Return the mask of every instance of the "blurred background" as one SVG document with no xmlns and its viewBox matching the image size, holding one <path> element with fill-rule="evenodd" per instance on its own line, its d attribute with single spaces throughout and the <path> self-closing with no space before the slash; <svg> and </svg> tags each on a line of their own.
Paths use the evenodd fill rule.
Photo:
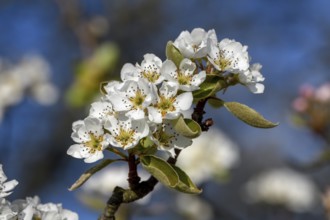
<svg viewBox="0 0 330 220">
<path fill-rule="evenodd" d="M 145 204 L 125 206 L 126 219 L 325 219 L 330 208 L 330 195 L 326 194 L 330 179 L 330 170 L 327 162 L 329 158 L 329 104 L 318 103 L 312 116 L 307 113 L 291 106 L 297 96 L 312 97 L 305 94 L 301 86 L 309 84 L 308 88 L 316 88 L 330 81 L 330 2 L 325 0 L 304 1 L 296 0 L 249 0 L 215 1 L 115 0 L 111 1 L 101 0 L 0 0 L 0 161 L 9 179 L 17 179 L 19 183 L 10 199 L 23 198 L 27 196 L 40 195 L 42 202 L 62 203 L 64 207 L 78 213 L 81 219 L 96 219 L 100 212 L 96 201 L 81 190 L 69 192 L 68 187 L 87 169 L 93 165 L 67 156 L 66 151 L 73 142 L 70 137 L 72 122 L 83 118 L 88 114 L 90 103 L 97 97 L 100 82 L 117 78 L 124 63 L 140 63 L 145 53 L 153 53 L 165 60 L 165 46 L 168 40 L 175 40 L 181 31 L 201 27 L 206 30 L 215 29 L 219 39 L 230 38 L 249 46 L 248 50 L 253 62 L 260 62 L 263 66 L 262 73 L 266 79 L 264 94 L 254 95 L 241 85 L 231 89 L 222 98 L 227 101 L 239 101 L 255 109 L 269 119 L 281 123 L 277 128 L 266 130 L 249 127 L 233 117 L 223 109 L 213 109 L 208 107 L 206 116 L 214 119 L 216 128 L 235 146 L 235 165 L 214 171 L 216 177 L 203 180 L 199 185 L 205 190 L 201 196 L 182 198 L 168 189 L 159 188 Z M 262 178 L 271 174 L 273 170 L 281 170 L 283 174 L 272 176 L 266 183 L 265 190 L 274 188 L 278 190 L 275 194 L 259 192 L 262 184 Z M 280 191 L 281 186 L 293 193 L 294 200 L 312 201 L 299 206 L 284 196 L 291 193 Z M 316 116 L 321 115 L 327 115 L 316 122 L 323 125 L 321 132 L 309 123 Z M 201 207 L 203 215 L 191 214 L 191 207 Z M 308 198 L 300 194 L 310 190 Z M 305 180 L 305 185 L 300 185 Z"/>
</svg>

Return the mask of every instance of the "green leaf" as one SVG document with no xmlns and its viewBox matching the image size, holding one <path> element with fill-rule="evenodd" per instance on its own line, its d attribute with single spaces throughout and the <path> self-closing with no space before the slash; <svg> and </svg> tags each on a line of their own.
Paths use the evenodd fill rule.
<svg viewBox="0 0 330 220">
<path fill-rule="evenodd" d="M 139 144 L 135 147 L 129 150 L 131 152 L 138 155 L 152 155 L 156 153 L 157 151 L 157 147 L 153 141 L 148 136 L 140 140 Z"/>
<path fill-rule="evenodd" d="M 173 169 L 175 170 L 178 175 L 179 179 L 179 181 L 175 188 L 177 190 L 181 192 L 192 194 L 198 194 L 202 192 L 202 190 L 198 189 L 195 184 L 191 181 L 190 177 L 180 168 L 174 165 L 172 165 Z"/>
<path fill-rule="evenodd" d="M 81 175 L 79 179 L 69 188 L 69 191 L 72 191 L 80 187 L 81 186 L 94 174 L 108 165 L 116 161 L 117 160 L 104 159 L 106 160 L 102 160 L 100 163 L 93 167 L 89 169 Z"/>
<path fill-rule="evenodd" d="M 274 123 L 265 119 L 265 118 L 256 111 L 253 109 L 243 104 L 236 102 L 225 102 L 224 105 L 229 112 L 230 112 L 239 119 L 251 126 L 261 128 L 272 128 L 278 125 L 278 123 Z"/>
<path fill-rule="evenodd" d="M 140 157 L 140 161 L 143 167 L 153 176 L 160 182 L 166 186 L 173 188 L 178 184 L 179 180 L 178 174 L 176 172 L 169 163 L 158 157 L 151 155 L 148 155 Z"/>
<path fill-rule="evenodd" d="M 172 121 L 174 129 L 180 134 L 186 137 L 190 138 L 194 138 L 198 137 L 201 133 L 201 128 L 197 122 L 191 119 L 185 119 L 181 116 L 177 119 Z"/>
<path fill-rule="evenodd" d="M 209 105 L 214 108 L 219 108 L 223 107 L 224 103 L 224 101 L 214 96 L 215 97 L 212 97 L 207 100 Z"/>
<path fill-rule="evenodd" d="M 191 180 L 187 174 L 178 167 L 170 164 L 164 160 L 160 158 L 153 155 L 147 155 L 145 156 L 141 156 L 140 159 L 142 166 L 161 183 L 170 188 L 172 188 L 185 193 L 196 194 L 201 193 L 201 190 L 197 188 L 195 184 Z"/>
<path fill-rule="evenodd" d="M 150 148 L 154 146 L 156 144 L 150 139 L 151 138 L 147 136 L 147 137 L 142 139 L 140 142 L 142 147 L 145 148 Z"/>
<path fill-rule="evenodd" d="M 193 92 L 193 95 L 194 99 L 204 99 L 208 97 L 212 96 L 217 92 L 223 88 L 223 83 L 222 78 L 216 75 L 207 75 L 205 81 L 200 85 L 200 89 Z"/>
<path fill-rule="evenodd" d="M 174 62 L 177 67 L 179 67 L 181 62 L 184 58 L 184 57 L 176 47 L 174 46 L 172 41 L 169 41 L 166 46 L 166 55 L 167 59 L 168 59 Z"/>
</svg>

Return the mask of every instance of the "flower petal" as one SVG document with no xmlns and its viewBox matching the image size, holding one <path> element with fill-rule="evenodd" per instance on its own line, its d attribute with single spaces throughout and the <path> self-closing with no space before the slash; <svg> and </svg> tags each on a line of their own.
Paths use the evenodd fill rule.
<svg viewBox="0 0 330 220">
<path fill-rule="evenodd" d="M 152 107 L 148 107 L 147 110 L 148 108 L 148 116 L 150 121 L 158 124 L 161 123 L 162 123 L 162 116 L 160 112 L 160 110 L 159 112 L 156 108 Z"/>
<path fill-rule="evenodd" d="M 135 109 L 135 110 L 128 111 L 125 115 L 130 118 L 136 120 L 143 119 L 145 116 L 145 114 L 143 110 L 139 109 Z"/>
<path fill-rule="evenodd" d="M 174 97 L 177 93 L 179 87 L 178 83 L 174 82 L 164 82 L 159 90 L 160 95 L 165 97 L 167 98 Z"/>
<path fill-rule="evenodd" d="M 124 96 L 117 94 L 115 95 L 109 96 L 109 99 L 112 104 L 115 111 L 126 111 L 131 109 L 132 107 L 132 105 L 129 99 Z"/>
<path fill-rule="evenodd" d="M 86 129 L 88 133 L 90 132 L 94 134 L 95 136 L 99 136 L 104 134 L 101 122 L 98 118 L 92 117 L 87 117 L 84 121 L 86 128 Z"/>
<path fill-rule="evenodd" d="M 177 76 L 177 68 L 173 61 L 169 60 L 166 60 L 163 64 L 161 70 L 161 74 L 166 78 L 164 79 L 171 80 L 176 80 Z"/>
<path fill-rule="evenodd" d="M 103 152 L 101 151 L 97 151 L 93 154 L 90 155 L 92 156 L 90 156 L 85 159 L 84 160 L 85 163 L 91 163 L 96 162 L 96 161 L 104 158 Z"/>
<path fill-rule="evenodd" d="M 81 159 L 82 158 L 86 158 L 89 154 L 90 156 L 89 149 L 87 148 L 82 144 L 73 144 L 75 145 L 71 145 L 69 149 L 67 150 L 67 154 L 75 158 Z"/>
<path fill-rule="evenodd" d="M 184 110 L 188 110 L 191 106 L 193 101 L 193 96 L 191 92 L 187 92 L 183 93 L 176 97 L 176 101 L 174 103 L 175 106 L 181 110 L 186 111 Z"/>
<path fill-rule="evenodd" d="M 131 63 L 127 63 L 122 67 L 120 75 L 121 75 L 121 80 L 123 81 L 130 80 L 134 80 L 134 81 L 138 80 L 138 76 L 136 67 L 132 64 Z"/>
</svg>

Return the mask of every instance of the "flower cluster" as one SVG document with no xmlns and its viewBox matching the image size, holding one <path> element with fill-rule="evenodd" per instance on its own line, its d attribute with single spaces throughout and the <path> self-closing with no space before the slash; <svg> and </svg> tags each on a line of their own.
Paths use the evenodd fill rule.
<svg viewBox="0 0 330 220">
<path fill-rule="evenodd" d="M 254 93 L 262 93 L 264 88 L 260 82 L 264 80 L 260 72 L 261 64 L 250 65 L 247 47 L 234 40 L 225 39 L 218 41 L 214 30 L 206 31 L 200 28 L 196 28 L 190 33 L 184 30 L 171 45 L 167 54 L 167 60 L 163 61 L 154 54 L 146 54 L 141 63 L 134 64 L 128 63 L 123 66 L 120 73 L 121 81 L 112 81 L 103 85 L 102 90 L 104 94 L 100 101 L 92 103 L 88 118 L 73 123 L 73 129 L 72 138 L 76 143 L 69 148 L 67 153 L 76 158 L 83 158 L 86 163 L 94 162 L 104 157 L 103 151 L 114 147 L 125 150 L 129 150 L 141 144 L 141 140 L 147 140 L 154 143 L 158 150 L 166 151 L 173 156 L 176 148 L 181 149 L 193 144 L 191 138 L 184 136 L 174 128 L 173 121 L 183 115 L 183 112 L 190 109 L 195 98 L 194 94 L 200 90 L 205 80 L 211 76 L 217 76 L 223 83 L 221 88 L 217 86 L 217 91 L 239 83 L 246 85 Z M 214 93 L 208 95 L 213 97 Z"/>
<path fill-rule="evenodd" d="M 48 105 L 52 104 L 57 100 L 58 96 L 58 91 L 56 87 L 49 82 L 50 74 L 49 65 L 45 60 L 38 56 L 27 56 L 22 59 L 21 62 L 16 65 L 12 65 L 7 62 L 3 60 L 0 60 L 0 122 L 2 118 L 5 111 L 5 109 L 16 104 L 21 101 L 26 93 L 30 93 L 35 100 L 39 103 L 43 105 Z"/>
<path fill-rule="evenodd" d="M 78 220 L 78 215 L 70 210 L 63 209 L 61 204 L 55 204 L 51 203 L 41 204 L 39 197 L 36 196 L 32 198 L 30 197 L 23 199 L 14 200 L 13 202 L 7 201 L 4 197 L 8 196 L 11 192 L 10 191 L 19 183 L 15 180 L 13 180 L 6 182 L 7 178 L 2 169 L 2 165 L 0 163 L 0 219 L 13 220 L 17 219 L 24 220 L 42 219 L 43 220 Z"/>
<path fill-rule="evenodd" d="M 307 84 L 300 87 L 299 96 L 294 100 L 292 104 L 293 108 L 297 113 L 300 122 L 311 128 L 314 132 L 318 134 L 325 135 L 329 132 L 330 118 L 330 82 L 324 84 L 317 88 Z"/>
<path fill-rule="evenodd" d="M 213 68 L 209 72 L 213 74 L 219 74 L 223 76 L 234 75 L 232 76 L 238 77 L 238 81 L 242 84 L 247 86 L 252 93 L 263 93 L 265 87 L 260 83 L 265 80 L 260 72 L 261 64 L 257 63 L 250 65 L 250 58 L 247 51 L 247 47 L 236 41 L 226 38 L 218 42 L 216 34 L 214 30 L 211 30 L 207 32 L 200 28 L 196 28 L 190 33 L 184 30 L 175 41 L 174 44 L 185 57 L 196 59 L 201 59 L 206 57 L 209 63 L 208 67 Z"/>
</svg>

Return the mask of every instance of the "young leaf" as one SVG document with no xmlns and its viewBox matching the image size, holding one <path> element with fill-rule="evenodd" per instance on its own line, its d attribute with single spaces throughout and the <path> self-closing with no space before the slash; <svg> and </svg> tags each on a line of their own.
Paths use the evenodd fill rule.
<svg viewBox="0 0 330 220">
<path fill-rule="evenodd" d="M 140 157 L 140 161 L 143 167 L 160 182 L 167 186 L 171 188 L 175 187 L 178 183 L 179 179 L 178 175 L 169 163 L 158 157 L 151 155 L 148 155 Z"/>
<path fill-rule="evenodd" d="M 148 136 L 140 140 L 139 144 L 133 148 L 129 150 L 131 152 L 138 155 L 152 155 L 156 153 L 157 151 L 157 147 L 153 141 Z"/>
<path fill-rule="evenodd" d="M 173 169 L 175 170 L 178 175 L 179 179 L 179 181 L 175 188 L 177 190 L 181 192 L 192 194 L 198 194 L 202 192 L 202 190 L 198 189 L 195 184 L 191 181 L 190 177 L 180 168 L 174 165 L 172 165 Z"/>
<path fill-rule="evenodd" d="M 69 188 L 69 191 L 72 191 L 80 187 L 81 186 L 94 174 L 108 165 L 112 163 L 117 160 L 104 159 L 106 160 L 102 160 L 100 163 L 93 167 L 89 169 L 81 175 L 79 179 Z"/>
<path fill-rule="evenodd" d="M 201 128 L 198 123 L 191 119 L 185 119 L 181 116 L 177 119 L 172 121 L 174 129 L 180 134 L 186 137 L 190 138 L 194 138 L 198 137 L 201 133 Z"/>
<path fill-rule="evenodd" d="M 222 80 L 219 76 L 215 75 L 207 75 L 205 81 L 200 85 L 200 89 L 193 92 L 193 95 L 194 99 L 203 99 L 213 95 L 222 88 L 222 84 L 221 80 Z"/>
<path fill-rule="evenodd" d="M 214 108 L 220 108 L 224 105 L 224 101 L 214 96 L 212 97 L 207 100 L 209 105 Z"/>
<path fill-rule="evenodd" d="M 261 128 L 270 128 L 274 127 L 278 125 L 278 123 L 274 123 L 265 119 L 265 118 L 256 111 L 253 109 L 243 104 L 236 102 L 225 102 L 224 105 L 229 112 L 230 112 L 239 119 L 251 126 Z"/>
<path fill-rule="evenodd" d="M 169 41 L 166 46 L 166 55 L 167 59 L 168 59 L 174 62 L 174 64 L 178 67 L 179 67 L 181 62 L 184 58 L 184 57 L 176 47 L 174 46 L 172 41 Z"/>
</svg>

